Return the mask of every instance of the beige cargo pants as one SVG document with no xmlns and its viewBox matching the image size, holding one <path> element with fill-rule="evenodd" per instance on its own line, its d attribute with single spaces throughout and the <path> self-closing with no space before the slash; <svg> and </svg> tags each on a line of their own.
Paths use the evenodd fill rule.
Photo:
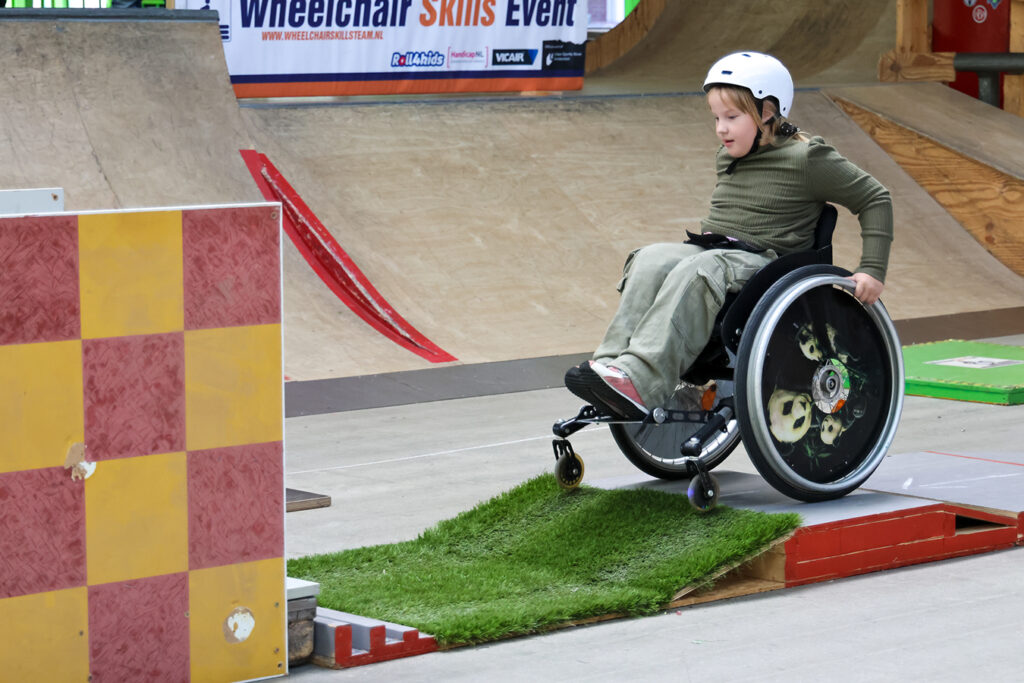
<svg viewBox="0 0 1024 683">
<path fill-rule="evenodd" d="M 677 385 L 680 375 L 690 367 L 710 338 L 716 316 L 722 307 L 726 293 L 738 291 L 762 267 L 778 256 L 771 250 L 758 254 L 736 249 L 707 249 L 687 243 L 660 243 L 647 246 L 630 254 L 624 267 L 623 277 L 618 287 L 621 297 L 617 312 L 593 358 L 607 365 L 613 365 L 626 372 L 649 409 L 665 404 Z"/>
</svg>

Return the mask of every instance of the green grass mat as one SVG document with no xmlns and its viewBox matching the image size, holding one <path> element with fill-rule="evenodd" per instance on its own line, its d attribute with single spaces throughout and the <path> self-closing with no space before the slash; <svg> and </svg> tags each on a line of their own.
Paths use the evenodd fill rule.
<svg viewBox="0 0 1024 683">
<path fill-rule="evenodd" d="M 1008 405 L 1024 404 L 1024 347 L 955 340 L 907 346 L 903 348 L 906 382 L 906 394 Z"/>
<path fill-rule="evenodd" d="M 799 515 L 765 513 L 720 507 L 702 516 L 691 509 L 685 496 L 650 490 L 605 490 L 583 487 L 567 494 L 559 488 L 553 475 L 543 475 L 430 529 L 415 540 L 289 560 L 288 576 L 320 582 L 319 605 L 330 608 L 417 628 L 446 644 L 472 643 L 539 631 L 552 626 L 599 615 L 652 613 L 668 603 L 680 588 L 706 581 L 717 571 L 756 553 L 800 525 Z"/>
</svg>

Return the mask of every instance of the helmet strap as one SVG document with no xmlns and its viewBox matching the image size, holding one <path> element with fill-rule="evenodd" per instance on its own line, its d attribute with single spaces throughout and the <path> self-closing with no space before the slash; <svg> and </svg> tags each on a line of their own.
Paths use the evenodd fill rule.
<svg viewBox="0 0 1024 683">
<path fill-rule="evenodd" d="M 778 115 L 772 115 L 764 124 L 769 125 L 774 121 L 780 121 L 778 128 L 778 135 L 784 138 L 789 138 L 799 132 L 799 128 L 785 120 L 781 120 Z M 734 158 L 726 169 L 726 174 L 733 174 L 739 161 L 744 158 L 754 153 L 759 149 L 762 136 L 762 131 L 759 125 L 756 134 L 750 150 L 741 157 Z M 763 100 L 757 100 L 759 114 L 763 117 L 762 108 Z"/>
<path fill-rule="evenodd" d="M 788 138 L 798 133 L 800 129 L 796 126 L 786 121 L 782 121 L 779 126 L 778 131 L 781 136 Z"/>
</svg>

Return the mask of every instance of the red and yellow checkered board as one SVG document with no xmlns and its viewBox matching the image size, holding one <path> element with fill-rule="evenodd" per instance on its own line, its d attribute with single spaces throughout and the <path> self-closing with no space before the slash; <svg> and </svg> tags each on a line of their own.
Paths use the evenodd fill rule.
<svg viewBox="0 0 1024 683">
<path fill-rule="evenodd" d="M 261 205 L 0 218 L 0 679 L 16 681 L 228 681 L 284 674 L 287 660 L 284 555 L 280 214 L 278 205 Z"/>
</svg>

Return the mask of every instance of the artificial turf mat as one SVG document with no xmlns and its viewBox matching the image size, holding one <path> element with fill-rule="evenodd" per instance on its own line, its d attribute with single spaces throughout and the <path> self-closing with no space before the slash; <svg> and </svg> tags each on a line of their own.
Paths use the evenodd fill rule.
<svg viewBox="0 0 1024 683">
<path fill-rule="evenodd" d="M 910 345 L 903 348 L 906 394 L 1008 405 L 1024 404 L 1024 347 L 956 340 Z"/>
<path fill-rule="evenodd" d="M 542 475 L 424 532 L 416 540 L 288 560 L 288 576 L 320 582 L 320 606 L 414 627 L 435 637 L 441 645 L 471 643 L 530 633 L 585 618 L 611 614 L 638 615 L 656 612 L 681 588 L 706 581 L 719 570 L 754 554 L 798 527 L 798 514 L 771 514 L 721 507 L 703 515 L 694 512 L 684 496 L 643 489 L 607 490 L 585 487 L 566 493 L 559 488 L 553 475 Z"/>
</svg>

